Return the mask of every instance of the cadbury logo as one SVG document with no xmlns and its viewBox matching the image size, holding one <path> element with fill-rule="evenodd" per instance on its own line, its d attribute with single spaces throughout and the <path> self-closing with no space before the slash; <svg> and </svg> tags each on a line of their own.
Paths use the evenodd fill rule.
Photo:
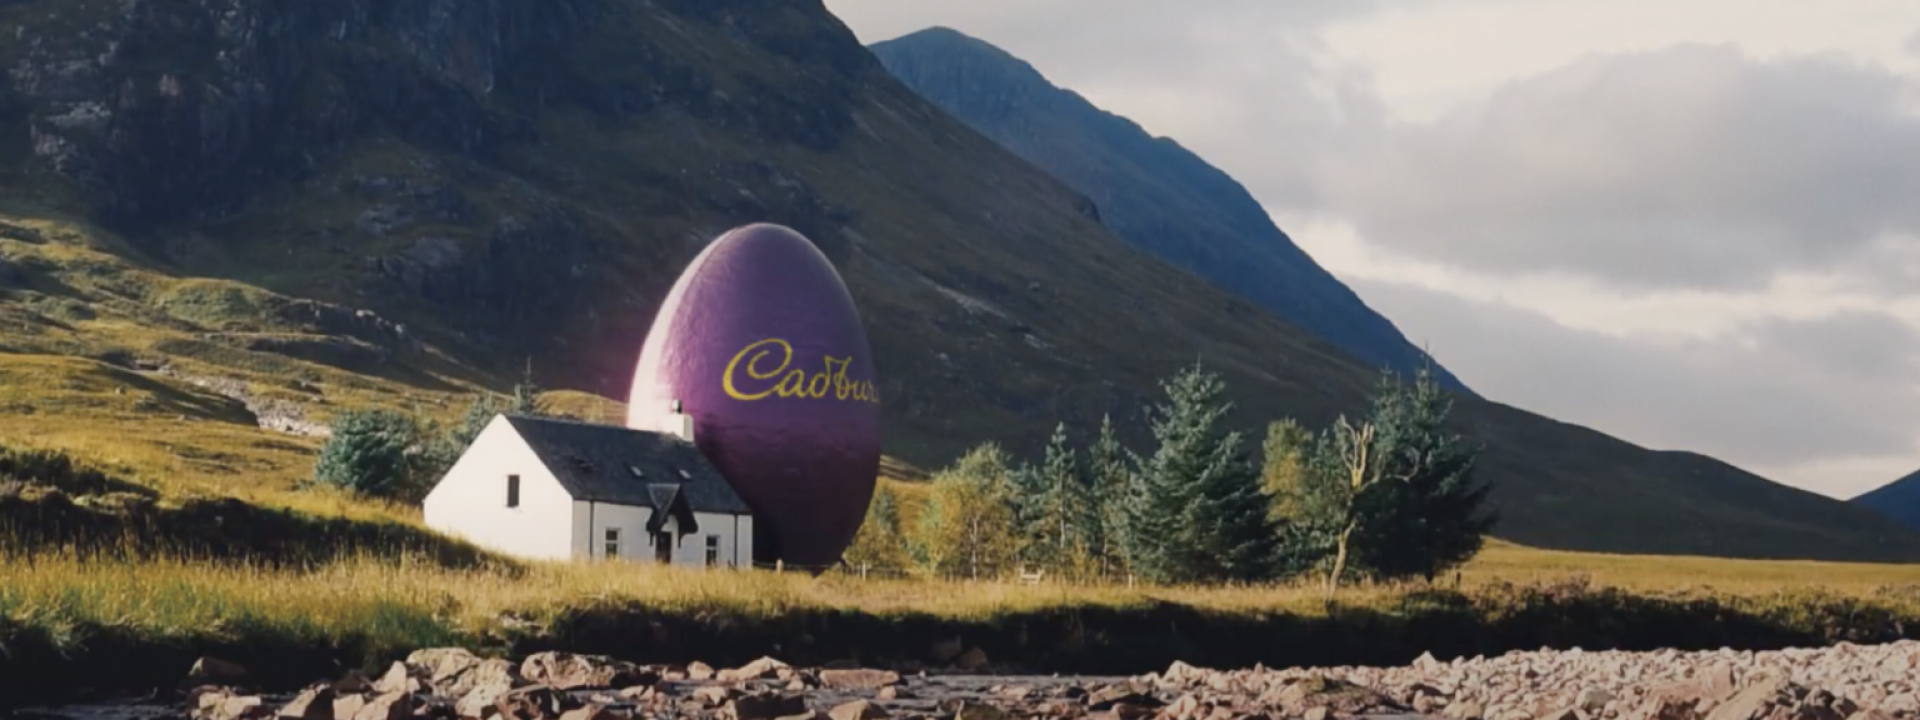
<svg viewBox="0 0 1920 720">
<path fill-rule="evenodd" d="M 738 352 L 727 365 L 722 378 L 723 389 L 729 397 L 747 402 L 776 396 L 786 398 L 828 398 L 876 403 L 880 402 L 873 382 L 848 379 L 845 374 L 853 357 L 838 358 L 829 355 L 822 357 L 823 370 L 810 374 L 797 367 L 792 367 L 794 352 L 790 343 L 780 338 L 770 338 L 750 344 Z"/>
</svg>

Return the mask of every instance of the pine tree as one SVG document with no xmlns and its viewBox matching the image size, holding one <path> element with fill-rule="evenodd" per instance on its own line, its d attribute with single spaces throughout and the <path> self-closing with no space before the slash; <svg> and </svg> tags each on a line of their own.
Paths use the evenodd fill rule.
<svg viewBox="0 0 1920 720">
<path fill-rule="evenodd" d="M 1101 428 L 1095 442 L 1089 450 L 1086 477 L 1093 501 L 1093 517 L 1088 521 L 1090 547 L 1102 573 L 1124 572 L 1128 567 L 1126 515 L 1126 500 L 1131 476 L 1125 450 L 1118 441 L 1109 416 L 1103 416 Z"/>
<path fill-rule="evenodd" d="M 1451 401 L 1424 367 L 1409 385 L 1388 374 L 1381 379 L 1375 411 L 1386 474 L 1398 481 L 1381 500 L 1376 519 L 1360 548 L 1360 562 L 1380 577 L 1424 577 L 1430 581 L 1438 572 L 1471 558 L 1479 549 L 1495 518 L 1481 509 L 1489 489 L 1472 478 L 1478 451 L 1446 427 Z"/>
<path fill-rule="evenodd" d="M 313 471 L 313 480 L 318 483 L 339 487 L 368 496 L 395 497 L 414 491 L 422 476 L 421 469 L 411 451 L 418 437 L 418 428 L 410 418 L 391 410 L 349 411 L 341 413 L 334 418 L 329 439 L 320 448 Z"/>
<path fill-rule="evenodd" d="M 1075 574 L 1085 571 L 1090 564 L 1090 535 L 1095 529 L 1089 525 L 1097 522 L 1097 512 L 1074 450 L 1069 446 L 1066 426 L 1060 423 L 1049 440 L 1042 466 L 1034 473 L 1039 490 L 1033 499 L 1037 509 L 1034 536 L 1040 550 L 1037 554 L 1043 567 L 1060 574 Z"/>
<path fill-rule="evenodd" d="M 1252 579 L 1263 575 L 1271 558 L 1276 531 L 1268 516 L 1270 501 L 1260 489 L 1258 471 L 1239 450 L 1240 435 L 1218 429 L 1232 405 L 1222 399 L 1224 384 L 1197 364 L 1162 384 L 1170 401 L 1154 409 L 1153 432 L 1159 444 L 1153 455 L 1136 463 L 1139 469 L 1129 486 L 1127 515 L 1129 550 L 1138 571 L 1149 580 L 1164 582 L 1224 579 Z"/>
<path fill-rule="evenodd" d="M 900 526 L 897 503 L 894 493 L 885 486 L 877 488 L 865 518 L 852 544 L 844 555 L 845 562 L 856 569 L 868 567 L 886 570 L 900 570 L 906 568 L 909 558 L 906 541 Z"/>
</svg>

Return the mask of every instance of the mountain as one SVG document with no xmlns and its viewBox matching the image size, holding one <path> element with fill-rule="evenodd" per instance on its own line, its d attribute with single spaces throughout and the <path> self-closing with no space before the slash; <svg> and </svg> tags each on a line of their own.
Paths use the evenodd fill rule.
<svg viewBox="0 0 1920 720">
<path fill-rule="evenodd" d="M 1084 433 L 1108 413 L 1136 449 L 1147 437 L 1142 407 L 1160 398 L 1159 380 L 1198 358 L 1222 375 L 1237 403 L 1230 421 L 1252 433 L 1284 415 L 1315 426 L 1363 408 L 1376 371 L 1333 345 L 1108 233 L 1087 198 L 900 85 L 817 0 L 135 0 L 14 0 L 0 3 L 0 127 L 0 442 L 58 446 L 146 478 L 169 495 L 213 495 L 348 514 L 376 511 L 297 490 L 325 424 L 339 410 L 376 405 L 449 417 L 476 386 L 502 387 L 530 366 L 543 386 L 624 398 L 643 335 L 672 281 L 707 240 L 746 222 L 780 222 L 808 234 L 841 269 L 867 326 L 880 375 L 885 452 L 918 466 L 939 467 L 986 439 L 1031 457 L 1060 420 Z M 1501 537 L 1544 547 L 1632 552 L 1920 560 L 1920 535 L 1867 511 L 1797 491 L 1698 456 L 1657 452 L 1470 396 L 1457 409 L 1461 428 L 1488 446 L 1481 471 L 1497 485 Z"/>
<path fill-rule="evenodd" d="M 1433 360 L 1301 249 L 1275 225 L 1263 207 L 1237 181 L 1170 139 L 1153 137 L 1131 121 L 1098 108 L 1074 92 L 1054 86 L 1031 65 L 986 42 L 941 26 L 869 46 L 888 71 L 922 96 L 1093 200 L 1101 222 L 1126 241 L 1192 272 L 1321 337 L 1364 363 L 1409 373 Z M 1458 392 L 1467 390 L 1455 377 L 1436 364 L 1435 377 Z"/>
<path fill-rule="evenodd" d="M 1873 510 L 1912 527 L 1920 528 L 1920 470 L 1909 475 L 1851 499 L 1850 503 Z"/>
</svg>

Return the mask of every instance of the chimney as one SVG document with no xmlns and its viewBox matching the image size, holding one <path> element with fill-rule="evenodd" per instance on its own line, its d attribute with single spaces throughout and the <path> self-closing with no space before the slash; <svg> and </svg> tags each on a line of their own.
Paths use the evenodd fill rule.
<svg viewBox="0 0 1920 720">
<path fill-rule="evenodd" d="M 661 431 L 682 438 L 690 443 L 694 441 L 694 430 L 692 418 L 684 414 L 680 400 L 676 399 L 671 402 L 669 411 L 663 419 Z"/>
</svg>

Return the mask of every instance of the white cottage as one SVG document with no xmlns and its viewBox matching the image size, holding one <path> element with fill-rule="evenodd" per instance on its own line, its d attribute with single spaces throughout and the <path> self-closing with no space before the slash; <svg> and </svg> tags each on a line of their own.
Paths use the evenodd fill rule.
<svg viewBox="0 0 1920 720">
<path fill-rule="evenodd" d="M 685 435 L 678 435 L 571 421 L 500 415 L 492 420 L 424 500 L 425 522 L 432 528 L 506 554 L 535 559 L 618 559 L 686 565 L 751 566 L 753 521 L 748 507 Z"/>
</svg>

